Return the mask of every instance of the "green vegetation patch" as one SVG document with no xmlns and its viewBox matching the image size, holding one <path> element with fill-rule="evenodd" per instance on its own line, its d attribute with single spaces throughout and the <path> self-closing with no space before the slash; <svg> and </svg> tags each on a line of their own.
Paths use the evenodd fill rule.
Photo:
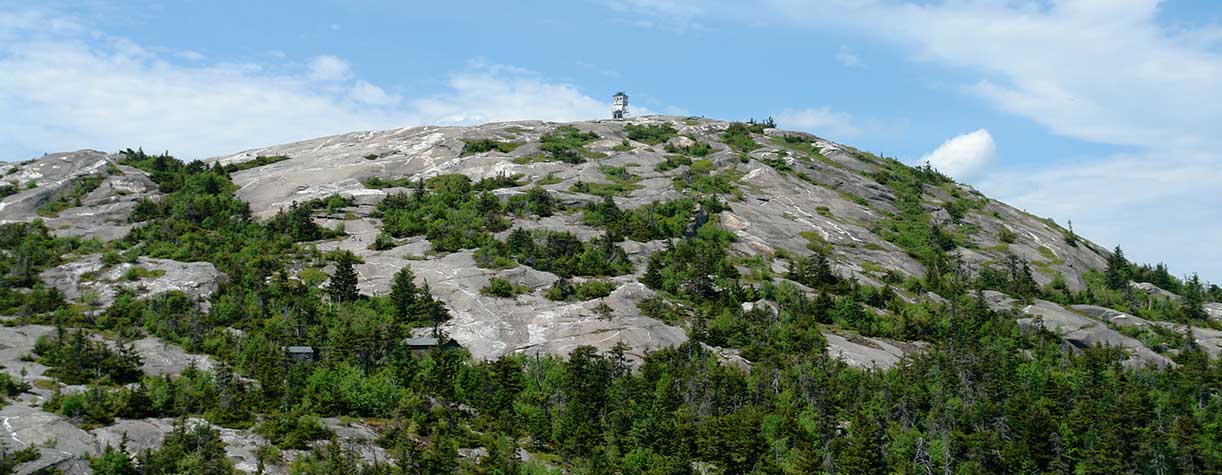
<svg viewBox="0 0 1222 475">
<path fill-rule="evenodd" d="M 670 123 L 656 125 L 645 125 L 625 124 L 625 130 L 629 139 L 648 144 L 653 145 L 665 142 L 677 135 L 677 131 Z"/>
<path fill-rule="evenodd" d="M 628 171 L 626 167 L 604 166 L 599 167 L 600 172 L 609 179 L 618 183 L 634 183 L 640 181 L 641 177 L 633 174 Z"/>
<path fill-rule="evenodd" d="M 731 124 L 721 136 L 723 142 L 735 150 L 746 153 L 761 147 L 752 137 L 752 129 L 749 124 L 738 122 Z"/>
<path fill-rule="evenodd" d="M 292 157 L 281 155 L 275 156 L 258 156 L 254 159 L 236 163 L 232 163 L 225 166 L 225 171 L 231 173 L 255 168 L 283 161 L 288 160 Z"/>
<path fill-rule="evenodd" d="M 621 210 L 610 197 L 606 197 L 601 201 L 588 204 L 583 210 L 581 220 L 584 224 L 604 229 L 612 239 L 617 240 L 625 238 L 640 242 L 646 242 L 654 240 L 681 237 L 688 227 L 697 221 L 697 206 L 704 211 L 703 219 L 707 219 L 725 209 L 725 205 L 714 199 L 706 199 L 699 201 L 688 198 L 676 200 L 651 203 L 631 210 Z M 696 223 L 697 227 L 704 223 Z"/>
<path fill-rule="evenodd" d="M 669 153 L 684 154 L 696 157 L 703 157 L 709 155 L 713 150 L 712 146 L 705 142 L 697 141 L 692 145 L 684 147 L 679 147 L 669 143 L 665 146 L 665 150 Z"/>
<path fill-rule="evenodd" d="M 57 217 L 58 213 L 69 208 L 81 206 L 80 199 L 99 187 L 106 177 L 101 175 L 89 175 L 72 181 L 69 187 L 56 193 L 51 199 L 41 205 L 36 209 L 36 213 L 45 217 Z"/>
<path fill-rule="evenodd" d="M 580 276 L 593 277 L 623 275 L 633 271 L 633 266 L 624 250 L 606 235 L 584 242 L 571 233 L 545 230 L 528 231 L 519 228 L 512 231 L 505 241 L 489 240 L 475 253 L 475 260 L 480 267 L 491 268 L 504 267 L 504 263 L 514 261 L 542 271 L 551 272 L 563 277 Z"/>
<path fill-rule="evenodd" d="M 548 174 L 538 180 L 535 184 L 542 186 L 550 185 L 559 183 L 563 181 L 563 179 L 557 176 L 556 176 L 554 172 L 549 172 Z"/>
<path fill-rule="evenodd" d="M 928 184 L 936 186 L 949 181 L 947 177 L 928 167 L 913 168 L 893 160 L 888 160 L 885 168 L 877 172 L 874 177 L 878 182 L 890 188 L 896 196 L 895 205 L 900 211 L 877 223 L 873 231 L 883 238 L 899 246 L 937 273 L 946 266 L 946 253 L 958 247 L 955 234 L 947 232 L 933 222 L 929 213 L 922 203 L 923 187 Z"/>
<path fill-rule="evenodd" d="M 689 190 L 699 193 L 712 195 L 725 194 L 732 194 L 741 200 L 741 193 L 734 183 L 743 175 L 735 170 L 724 170 L 718 173 L 714 173 L 715 166 L 710 161 L 701 159 L 693 162 L 688 169 L 673 178 L 673 184 L 676 190 L 680 191 Z"/>
<path fill-rule="evenodd" d="M 512 298 L 518 295 L 530 292 L 529 288 L 525 286 L 513 284 L 503 277 L 493 277 L 486 286 L 483 287 L 480 292 L 484 295 L 501 298 Z"/>
<path fill-rule="evenodd" d="M 599 139 L 598 135 L 593 132 L 582 132 L 573 126 L 561 126 L 549 133 L 542 135 L 540 139 L 541 149 L 550 159 L 572 164 L 584 162 L 586 157 L 597 158 L 596 152 L 587 151 L 584 146 L 590 142 Z"/>
<path fill-rule="evenodd" d="M 683 155 L 667 155 L 664 161 L 655 165 L 655 170 L 661 172 L 673 170 L 681 166 L 687 166 L 692 164 L 692 160 L 688 157 Z"/>
<path fill-rule="evenodd" d="M 574 192 L 606 197 L 615 196 L 626 196 L 634 190 L 643 188 L 642 186 L 629 182 L 599 183 L 593 183 L 578 180 L 575 184 L 570 187 L 569 191 Z"/>
<path fill-rule="evenodd" d="M 602 280 L 592 280 L 575 283 L 570 282 L 568 278 L 560 278 L 546 291 L 545 296 L 547 299 L 555 301 L 585 301 L 608 296 L 617 286 L 617 284 Z"/>
<path fill-rule="evenodd" d="M 396 238 L 424 235 L 428 238 L 434 249 L 445 252 L 478 247 L 484 241 L 490 238 L 490 233 L 508 229 L 510 223 L 505 217 L 505 205 L 488 190 L 477 190 L 468 177 L 456 174 L 436 176 L 416 184 L 411 192 L 391 195 L 378 204 L 375 214 L 383 219 L 383 229 Z"/>
<path fill-rule="evenodd" d="M 495 151 L 508 154 L 523 144 L 519 142 L 504 142 L 491 139 L 476 139 L 464 142 L 464 149 L 459 156 L 467 156 L 496 150 Z"/>
</svg>

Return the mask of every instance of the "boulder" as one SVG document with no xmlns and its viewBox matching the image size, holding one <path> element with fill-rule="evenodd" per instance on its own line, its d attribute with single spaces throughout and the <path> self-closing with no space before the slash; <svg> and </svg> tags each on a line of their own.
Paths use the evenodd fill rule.
<svg viewBox="0 0 1222 475">
<path fill-rule="evenodd" d="M 1157 299 L 1178 301 L 1180 296 L 1156 286 L 1155 284 L 1144 282 L 1130 282 L 1130 287 L 1137 291 L 1139 291 Z"/>
<path fill-rule="evenodd" d="M 673 147 L 681 149 L 686 149 L 696 145 L 696 141 L 688 137 L 682 135 L 673 137 L 667 141 L 667 144 Z"/>
</svg>

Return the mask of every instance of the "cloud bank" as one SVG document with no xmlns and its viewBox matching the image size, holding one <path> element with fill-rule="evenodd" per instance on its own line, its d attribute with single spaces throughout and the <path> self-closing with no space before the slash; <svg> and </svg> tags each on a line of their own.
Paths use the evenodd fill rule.
<svg viewBox="0 0 1222 475">
<path fill-rule="evenodd" d="M 295 63 L 291 57 L 264 63 L 230 63 L 206 60 L 202 55 L 145 47 L 127 39 L 99 34 L 74 20 L 30 11 L 0 12 L 0 108 L 7 115 L 0 123 L 0 161 L 21 161 L 49 152 L 93 148 L 110 151 L 137 145 L 151 151 L 168 150 L 183 158 L 203 158 L 255 147 L 351 131 L 393 128 L 421 124 L 464 124 L 521 119 L 570 121 L 604 116 L 608 105 L 583 93 L 574 86 L 550 81 L 534 72 L 477 59 L 448 77 L 444 92 L 408 99 L 363 79 L 346 60 L 330 54 Z"/>
</svg>

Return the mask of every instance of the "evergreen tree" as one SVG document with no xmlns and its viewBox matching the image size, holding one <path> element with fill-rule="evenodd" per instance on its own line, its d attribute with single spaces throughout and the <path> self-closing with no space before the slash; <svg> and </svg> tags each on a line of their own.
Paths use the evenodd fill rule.
<svg viewBox="0 0 1222 475">
<path fill-rule="evenodd" d="M 1132 273 L 1131 265 L 1125 257 L 1121 249 L 1118 245 L 1114 250 L 1111 256 L 1109 256 L 1105 273 L 1105 277 L 1108 287 L 1117 290 L 1124 290 L 1128 288 L 1128 284 Z"/>
<path fill-rule="evenodd" d="M 1209 315 L 1205 312 L 1204 305 L 1206 296 L 1204 287 L 1197 274 L 1194 274 L 1184 281 L 1181 307 L 1184 318 L 1189 321 L 1199 321 L 1207 319 Z"/>
<path fill-rule="evenodd" d="M 357 275 L 354 266 L 356 259 L 354 255 L 346 251 L 339 254 L 336 260 L 336 268 L 329 285 L 328 289 L 334 300 L 338 302 L 347 302 L 356 300 L 359 295 L 357 289 Z"/>
<path fill-rule="evenodd" d="M 123 442 L 119 448 L 107 445 L 102 455 L 91 460 L 90 467 L 95 475 L 136 475 L 140 474 L 131 458 L 125 451 L 127 433 L 123 433 Z"/>
<path fill-rule="evenodd" d="M 389 297 L 393 309 L 396 317 L 401 321 L 406 321 L 411 320 L 413 316 L 412 311 L 420 297 L 419 290 L 414 283 L 414 275 L 410 267 L 405 265 L 393 277 Z"/>
</svg>

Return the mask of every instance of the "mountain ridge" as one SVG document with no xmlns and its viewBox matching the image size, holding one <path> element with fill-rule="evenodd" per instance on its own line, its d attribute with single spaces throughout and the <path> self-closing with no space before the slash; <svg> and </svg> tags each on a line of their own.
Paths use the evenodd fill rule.
<svg viewBox="0 0 1222 475">
<path fill-rule="evenodd" d="M 197 364 L 214 373 L 232 365 L 252 385 L 282 377 L 280 367 L 234 356 L 238 349 L 276 354 L 291 345 L 319 352 L 320 362 L 367 365 L 365 379 L 393 363 L 407 336 L 451 337 L 477 362 L 520 356 L 617 355 L 629 369 L 678 347 L 706 353 L 722 365 L 745 371 L 820 352 L 863 372 L 903 370 L 923 354 L 942 351 L 977 323 L 969 313 L 991 311 L 1019 334 L 1058 341 L 1065 354 L 1088 354 L 1104 346 L 1128 370 L 1172 370 L 1191 363 L 1195 351 L 1217 360 L 1222 352 L 1222 291 L 1191 278 L 1178 280 L 1161 267 L 1138 266 L 1061 226 L 992 199 L 927 167 L 914 167 L 802 132 L 782 131 L 765 124 L 647 115 L 622 121 L 547 122 L 520 121 L 468 126 L 426 126 L 342 134 L 249 150 L 190 163 L 130 150 L 112 154 L 88 150 L 50 155 L 11 166 L 0 180 L 16 182 L 0 201 L 3 320 L 1 363 L 40 383 L 0 413 L 17 421 L 22 436 L 85 448 L 113 438 L 114 425 L 86 432 L 37 402 L 81 390 L 47 354 L 53 325 L 71 324 L 122 350 L 130 337 L 143 337 L 129 350 L 144 361 L 137 374 L 188 378 Z M 257 446 L 274 436 L 229 428 L 222 436 L 239 468 L 253 472 Z M 156 448 L 171 424 L 166 418 L 127 419 L 139 447 Z M 376 427 L 328 419 L 323 431 L 377 433 Z M 39 458 L 48 466 L 82 461 L 49 449 Z M 362 456 L 386 460 L 386 453 L 369 441 Z M 41 431 L 32 420 L 56 422 Z"/>
</svg>

